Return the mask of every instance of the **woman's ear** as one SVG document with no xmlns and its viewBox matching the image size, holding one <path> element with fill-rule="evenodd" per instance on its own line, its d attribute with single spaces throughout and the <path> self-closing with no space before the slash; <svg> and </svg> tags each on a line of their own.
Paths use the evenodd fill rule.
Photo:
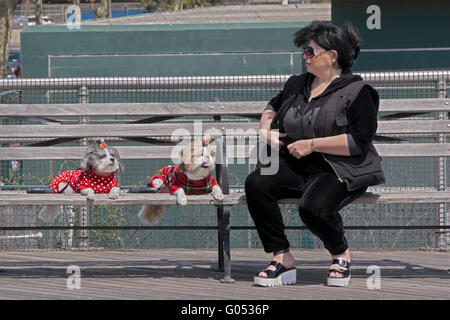
<svg viewBox="0 0 450 320">
<path fill-rule="evenodd" d="M 329 51 L 330 53 L 330 58 L 333 64 L 335 65 L 337 63 L 338 57 L 338 52 L 335 50 L 331 50 Z"/>
</svg>

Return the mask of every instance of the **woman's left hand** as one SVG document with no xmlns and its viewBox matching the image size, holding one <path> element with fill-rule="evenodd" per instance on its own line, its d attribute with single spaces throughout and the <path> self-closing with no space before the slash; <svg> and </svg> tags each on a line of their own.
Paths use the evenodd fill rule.
<svg viewBox="0 0 450 320">
<path fill-rule="evenodd" d="M 311 145 L 311 140 L 299 140 L 297 141 L 292 143 L 287 146 L 287 148 L 290 154 L 294 157 L 298 159 L 299 159 L 308 155 L 312 153 L 313 151 Z"/>
</svg>

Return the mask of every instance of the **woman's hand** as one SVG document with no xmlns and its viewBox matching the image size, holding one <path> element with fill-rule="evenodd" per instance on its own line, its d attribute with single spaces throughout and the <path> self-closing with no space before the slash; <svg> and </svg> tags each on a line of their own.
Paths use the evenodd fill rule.
<svg viewBox="0 0 450 320">
<path fill-rule="evenodd" d="M 259 132 L 261 139 L 267 143 L 271 148 L 278 149 L 284 145 L 284 143 L 279 139 L 288 135 L 285 133 L 281 133 L 277 130 L 264 129 L 260 129 Z"/>
<path fill-rule="evenodd" d="M 287 146 L 287 148 L 290 154 L 294 157 L 298 159 L 299 159 L 308 155 L 312 153 L 313 151 L 310 138 L 307 140 L 299 140 L 292 143 Z"/>
<path fill-rule="evenodd" d="M 260 139 L 272 148 L 274 149 L 278 149 L 284 145 L 283 141 L 278 140 L 282 137 L 286 137 L 288 135 L 284 133 L 279 133 L 279 131 L 274 129 L 275 130 L 270 129 L 272 122 L 276 114 L 276 112 L 272 110 L 265 110 L 262 114 L 260 122 L 259 133 Z"/>
</svg>

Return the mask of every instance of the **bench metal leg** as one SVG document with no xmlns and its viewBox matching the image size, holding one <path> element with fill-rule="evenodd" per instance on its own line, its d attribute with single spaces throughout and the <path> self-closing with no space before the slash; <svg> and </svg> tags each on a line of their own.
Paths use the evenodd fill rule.
<svg viewBox="0 0 450 320">
<path fill-rule="evenodd" d="M 79 248 L 85 250 L 89 249 L 89 230 L 80 230 L 79 241 Z M 80 223 L 81 226 L 85 227 L 89 226 L 89 207 L 87 206 L 81 206 L 79 215 Z"/>
<path fill-rule="evenodd" d="M 217 211 L 218 230 L 219 229 L 218 235 L 219 243 L 218 248 L 218 252 L 219 270 L 224 270 L 224 277 L 220 282 L 227 283 L 231 283 L 235 281 L 231 277 L 231 266 L 230 243 L 230 220 L 231 206 L 218 206 Z"/>
</svg>

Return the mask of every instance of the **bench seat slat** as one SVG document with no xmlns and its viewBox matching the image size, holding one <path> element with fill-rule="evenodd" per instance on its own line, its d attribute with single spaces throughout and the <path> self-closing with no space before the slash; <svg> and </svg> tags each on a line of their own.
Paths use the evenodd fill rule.
<svg viewBox="0 0 450 320">
<path fill-rule="evenodd" d="M 168 205 L 176 205 L 176 197 L 167 193 L 155 194 L 144 194 L 122 193 L 118 199 L 112 200 L 105 194 L 97 194 L 94 201 L 88 201 L 84 196 L 77 194 L 68 195 L 60 194 L 12 194 L 0 193 L 0 206 L 31 205 L 39 206 L 46 205 L 72 205 L 76 206 L 93 205 L 147 205 L 151 204 Z M 363 203 L 367 204 L 382 203 L 439 203 L 450 202 L 450 191 L 388 191 L 374 193 L 368 192 L 353 202 L 354 204 Z M 214 200 L 211 195 L 193 195 L 187 196 L 188 201 L 188 205 L 246 205 L 246 199 L 239 199 L 245 194 L 241 193 L 233 193 L 229 195 L 225 195 L 223 201 Z M 279 201 L 280 204 L 298 204 L 298 199 L 284 199 Z"/>
<path fill-rule="evenodd" d="M 87 200 L 86 197 L 78 194 L 67 195 L 63 194 L 0 194 L 0 206 L 25 205 L 34 205 L 38 206 L 47 205 L 72 205 L 76 206 L 97 205 L 141 205 L 148 204 L 171 205 L 176 205 L 176 197 L 167 193 L 157 194 L 144 194 L 124 193 L 119 196 L 119 198 L 111 201 L 106 194 L 96 194 L 94 201 Z M 209 205 L 214 203 L 214 200 L 211 195 L 198 195 L 194 196 L 188 196 L 188 204 L 197 205 Z M 236 200 L 230 199 L 230 202 L 225 201 L 226 204 L 236 204 Z"/>
<path fill-rule="evenodd" d="M 354 204 L 363 204 L 386 203 L 441 203 L 450 202 L 450 191 L 382 191 L 374 193 L 367 192 L 359 198 L 352 202 Z M 246 205 L 246 200 L 240 199 L 243 193 L 233 193 L 227 197 L 233 198 L 227 200 L 233 203 L 233 199 L 239 204 L 242 205 Z M 278 201 L 279 204 L 294 204 L 298 205 L 299 200 L 295 198 L 288 199 L 283 199 Z"/>
</svg>

